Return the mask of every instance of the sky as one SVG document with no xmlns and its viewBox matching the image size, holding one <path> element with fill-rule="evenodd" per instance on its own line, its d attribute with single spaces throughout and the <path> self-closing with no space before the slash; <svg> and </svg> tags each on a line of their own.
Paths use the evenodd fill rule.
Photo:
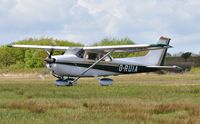
<svg viewBox="0 0 200 124">
<path fill-rule="evenodd" d="M 188 51 L 196 53 L 200 53 L 200 0 L 0 0 L 0 45 L 6 44 L 20 40 L 26 39 L 31 37 L 34 38 L 48 37 L 79 42 L 86 45 L 90 45 L 103 39 L 104 38 L 123 38 L 128 37 L 138 44 L 147 44 L 156 43 L 160 36 L 171 37 L 171 44 L 174 48 L 170 49 L 170 53 L 186 52 Z"/>
</svg>

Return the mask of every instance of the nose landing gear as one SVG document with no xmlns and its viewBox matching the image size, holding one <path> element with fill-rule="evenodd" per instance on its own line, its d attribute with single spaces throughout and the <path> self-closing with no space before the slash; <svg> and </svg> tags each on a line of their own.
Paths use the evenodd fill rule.
<svg viewBox="0 0 200 124">
<path fill-rule="evenodd" d="M 99 79 L 99 82 L 100 86 L 111 86 L 113 84 L 113 80 L 109 78 L 103 78 Z"/>
<path fill-rule="evenodd" d="M 59 79 L 55 81 L 55 85 L 58 86 L 73 86 L 77 84 L 78 83 L 73 81 L 76 79 L 72 78 L 68 78 L 66 79 Z"/>
</svg>

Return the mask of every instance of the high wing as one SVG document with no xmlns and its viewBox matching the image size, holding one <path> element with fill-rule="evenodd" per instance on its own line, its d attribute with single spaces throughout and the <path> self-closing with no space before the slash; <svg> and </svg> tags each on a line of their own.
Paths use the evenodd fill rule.
<svg viewBox="0 0 200 124">
<path fill-rule="evenodd" d="M 73 47 L 57 46 L 51 46 L 35 45 L 9 45 L 9 47 L 22 48 L 31 48 L 40 49 L 44 49 L 48 51 L 48 50 L 52 50 L 65 51 L 71 49 L 82 49 L 89 52 L 93 52 L 97 53 L 102 52 L 106 53 L 110 51 L 117 52 L 137 52 L 141 51 L 154 50 L 167 48 L 171 48 L 171 46 L 163 44 L 150 44 L 152 45 L 146 44 L 142 44 L 144 45 L 123 45 L 107 46 L 101 46 L 85 47 Z"/>
<path fill-rule="evenodd" d="M 8 47 L 23 48 L 29 48 L 38 49 L 53 50 L 63 51 L 74 48 L 80 48 L 80 49 L 83 47 L 74 47 L 60 46 L 50 46 L 36 45 L 8 45 Z"/>
<path fill-rule="evenodd" d="M 137 52 L 141 51 L 154 50 L 167 48 L 171 48 L 172 46 L 167 45 L 163 44 L 150 44 L 152 45 L 147 44 L 144 44 L 140 45 L 123 45 L 107 46 L 100 46 L 88 47 L 84 47 L 83 50 L 93 52 L 107 52 L 111 51 L 116 52 Z"/>
</svg>

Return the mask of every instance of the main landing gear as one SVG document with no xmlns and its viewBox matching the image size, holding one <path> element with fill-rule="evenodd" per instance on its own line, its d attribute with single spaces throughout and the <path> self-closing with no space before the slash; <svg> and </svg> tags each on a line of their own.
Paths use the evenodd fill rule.
<svg viewBox="0 0 200 124">
<path fill-rule="evenodd" d="M 70 78 L 62 79 L 63 78 L 56 80 L 55 83 L 56 86 L 73 86 L 77 84 L 77 81 L 76 83 L 75 78 Z M 102 79 L 98 79 L 100 87 L 101 86 L 111 86 L 113 84 L 113 80 L 109 78 L 100 78 Z"/>
<path fill-rule="evenodd" d="M 76 85 L 78 80 L 76 80 L 80 78 L 76 78 L 68 77 L 67 78 L 56 76 L 58 75 L 53 75 L 57 78 L 59 79 L 55 81 L 55 85 L 58 86 L 72 86 Z M 113 80 L 109 78 L 97 78 L 99 82 L 99 85 L 102 86 L 111 86 L 113 84 Z"/>
</svg>

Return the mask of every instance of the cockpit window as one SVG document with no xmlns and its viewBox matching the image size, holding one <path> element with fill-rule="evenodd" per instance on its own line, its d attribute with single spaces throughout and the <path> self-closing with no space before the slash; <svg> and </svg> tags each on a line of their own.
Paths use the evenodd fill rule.
<svg viewBox="0 0 200 124">
<path fill-rule="evenodd" d="M 104 54 L 102 53 L 97 53 L 89 52 L 85 52 L 84 57 L 85 59 L 92 60 L 98 60 L 104 56 Z M 112 61 L 112 57 L 110 56 L 108 56 L 106 57 L 101 61 Z"/>
</svg>

